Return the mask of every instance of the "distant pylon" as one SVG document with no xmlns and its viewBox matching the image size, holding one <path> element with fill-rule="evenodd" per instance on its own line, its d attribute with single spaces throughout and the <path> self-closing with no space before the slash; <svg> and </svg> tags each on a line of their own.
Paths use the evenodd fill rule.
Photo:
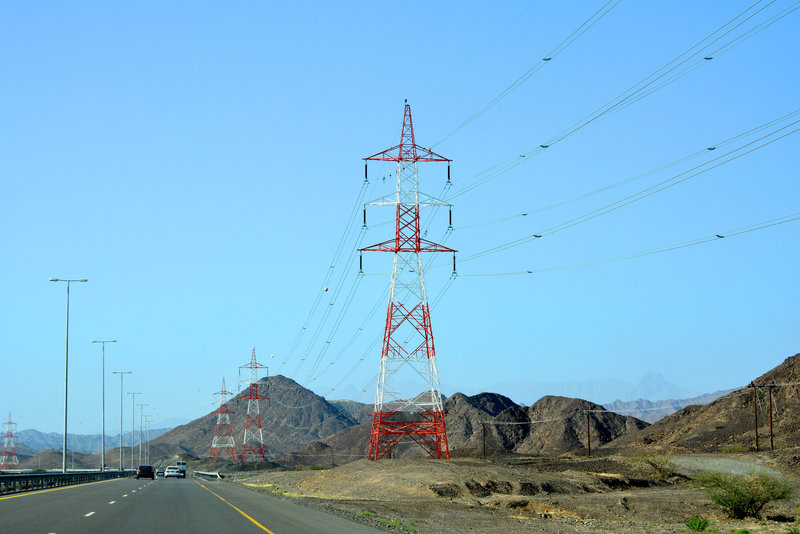
<svg viewBox="0 0 800 534">
<path fill-rule="evenodd" d="M 394 206 L 396 210 L 395 236 L 391 239 L 359 250 L 389 252 L 394 254 L 394 260 L 371 434 L 369 459 L 376 460 L 386 457 L 401 440 L 409 437 L 434 458 L 449 458 L 449 453 L 433 338 L 421 253 L 434 252 L 453 252 L 455 265 L 455 250 L 422 238 L 420 234 L 420 207 L 451 205 L 418 192 L 418 162 L 450 162 L 450 160 L 416 144 L 414 134 L 410 108 L 406 101 L 400 145 L 363 159 L 397 162 L 397 192 L 367 204 L 373 205 Z M 400 386 L 406 380 L 419 384 L 419 389 L 400 391 Z M 402 377 L 397 373 L 402 370 L 407 371 Z"/>
<path fill-rule="evenodd" d="M 227 402 L 227 396 L 232 393 L 226 390 L 225 378 L 223 376 L 221 390 L 214 394 L 220 396 L 219 403 L 218 415 L 211 447 L 211 452 L 212 460 L 216 460 L 220 453 L 226 456 L 230 455 L 231 462 L 235 462 L 237 458 L 235 445 L 232 428 L 230 421 L 230 414 L 235 412 L 230 411 Z"/>
<path fill-rule="evenodd" d="M 258 369 L 268 369 L 268 367 L 257 362 L 256 357 L 255 348 L 253 348 L 250 363 L 239 367 L 242 369 L 249 369 L 250 373 L 249 384 L 247 393 L 240 399 L 246 399 L 248 403 L 241 457 L 241 464 L 250 461 L 266 461 L 261 424 L 261 417 L 259 404 L 259 400 L 269 399 L 268 397 L 261 395 L 258 390 Z"/>
<path fill-rule="evenodd" d="M 12 420 L 10 411 L 9 413 L 8 422 L 2 424 L 7 428 L 3 434 L 4 442 L 2 453 L 0 456 L 0 471 L 5 470 L 19 470 L 20 466 L 15 447 L 15 436 L 14 432 L 16 425 Z"/>
</svg>

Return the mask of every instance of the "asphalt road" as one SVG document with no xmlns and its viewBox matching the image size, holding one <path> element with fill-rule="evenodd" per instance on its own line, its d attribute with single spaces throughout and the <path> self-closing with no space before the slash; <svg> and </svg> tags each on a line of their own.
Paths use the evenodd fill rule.
<svg viewBox="0 0 800 534">
<path fill-rule="evenodd" d="M 239 533 L 310 534 L 335 534 L 339 533 L 368 534 L 382 531 L 344 519 L 340 517 L 219 481 L 188 479 L 151 480 L 121 479 L 14 495 L 0 498 L 0 533 L 83 534 L 130 534 L 164 532 L 171 534 L 232 532 Z"/>
</svg>

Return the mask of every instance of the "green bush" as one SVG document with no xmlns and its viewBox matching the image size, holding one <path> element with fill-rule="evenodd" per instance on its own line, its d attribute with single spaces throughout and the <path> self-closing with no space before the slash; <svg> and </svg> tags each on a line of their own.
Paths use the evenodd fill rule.
<svg viewBox="0 0 800 534">
<path fill-rule="evenodd" d="M 762 508 L 771 501 L 786 498 L 791 494 L 791 487 L 784 479 L 758 473 L 753 473 L 743 476 L 732 475 L 723 473 L 712 472 L 696 477 L 695 482 L 705 487 L 708 495 L 711 500 L 722 507 L 731 518 L 741 519 L 747 516 L 757 517 Z"/>
<path fill-rule="evenodd" d="M 694 516 L 684 522 L 691 532 L 703 532 L 707 529 L 709 525 L 709 521 L 701 518 L 697 516 Z"/>
<path fill-rule="evenodd" d="M 309 468 L 309 470 L 324 470 L 329 468 L 327 466 L 319 465 L 311 465 Z"/>
</svg>

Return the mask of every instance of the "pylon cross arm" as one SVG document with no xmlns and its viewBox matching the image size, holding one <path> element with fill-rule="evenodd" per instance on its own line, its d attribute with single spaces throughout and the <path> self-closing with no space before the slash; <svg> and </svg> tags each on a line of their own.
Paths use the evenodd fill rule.
<svg viewBox="0 0 800 534">
<path fill-rule="evenodd" d="M 364 160 L 406 162 L 451 162 L 452 160 L 438 154 L 427 148 L 422 147 L 417 144 L 410 146 L 404 144 L 400 144 L 368 157 L 363 158 Z"/>
</svg>

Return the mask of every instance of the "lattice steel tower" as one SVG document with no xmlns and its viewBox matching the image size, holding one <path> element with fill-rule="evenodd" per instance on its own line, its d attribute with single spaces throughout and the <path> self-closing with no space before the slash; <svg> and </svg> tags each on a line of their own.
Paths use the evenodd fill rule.
<svg viewBox="0 0 800 534">
<path fill-rule="evenodd" d="M 269 398 L 260 394 L 258 390 L 258 369 L 268 369 L 268 367 L 257 362 L 256 357 L 255 348 L 253 348 L 250 363 L 239 367 L 242 369 L 249 369 L 250 373 L 249 384 L 247 394 L 239 398 L 248 401 L 246 420 L 244 434 L 241 457 L 241 463 L 248 461 L 266 461 L 261 422 L 261 417 L 259 404 L 259 400 L 264 400 Z"/>
<path fill-rule="evenodd" d="M 4 442 L 2 453 L 0 456 L 0 471 L 5 470 L 16 470 L 20 469 L 19 461 L 17 455 L 15 447 L 15 441 L 16 437 L 14 433 L 16 425 L 12 420 L 10 411 L 9 413 L 8 422 L 2 423 L 6 428 L 3 434 Z"/>
<path fill-rule="evenodd" d="M 416 144 L 410 108 L 406 100 L 400 144 L 377 154 L 367 157 L 365 161 L 386 161 L 397 162 L 396 192 L 383 198 L 367 203 L 373 205 L 394 206 L 396 210 L 395 236 L 391 239 L 359 250 L 389 252 L 394 254 L 392 275 L 370 442 L 369 459 L 376 460 L 386 457 L 399 442 L 409 437 L 434 458 L 449 458 L 449 454 L 430 316 L 421 253 L 456 251 L 422 238 L 420 234 L 420 207 L 450 205 L 418 191 L 418 162 L 450 162 L 450 160 Z M 410 379 L 419 384 L 419 389 L 412 392 L 399 390 L 401 382 L 407 384 Z"/>
<path fill-rule="evenodd" d="M 221 453 L 225 456 L 230 456 L 231 462 L 235 462 L 237 458 L 235 444 L 232 427 L 230 421 L 230 414 L 235 413 L 229 410 L 227 402 L 227 396 L 233 394 L 226 390 L 225 378 L 223 376 L 221 390 L 214 395 L 219 395 L 219 408 L 216 412 L 218 415 L 211 447 L 211 452 L 212 460 L 216 460 Z"/>
</svg>

